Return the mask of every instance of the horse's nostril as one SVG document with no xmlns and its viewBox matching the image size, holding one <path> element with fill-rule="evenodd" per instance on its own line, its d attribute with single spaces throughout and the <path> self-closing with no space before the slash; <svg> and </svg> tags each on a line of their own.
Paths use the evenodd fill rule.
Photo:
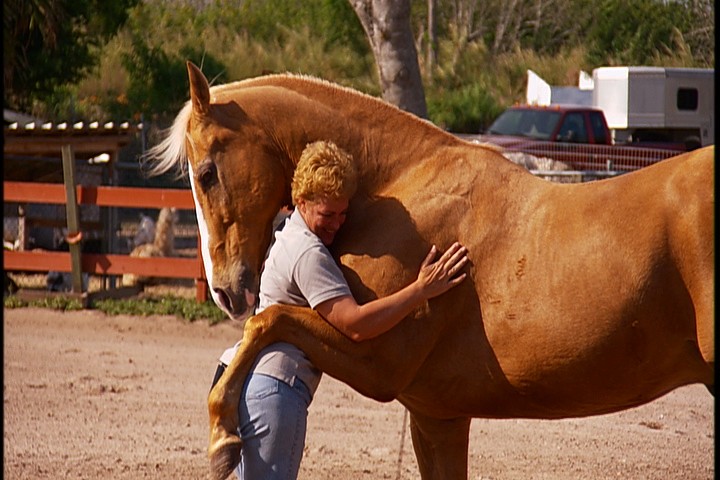
<svg viewBox="0 0 720 480">
<path fill-rule="evenodd" d="M 229 297 L 225 292 L 224 290 L 220 289 L 215 289 L 215 291 L 218 297 L 219 303 L 220 303 L 222 307 L 231 312 L 232 312 L 232 304 Z"/>
</svg>

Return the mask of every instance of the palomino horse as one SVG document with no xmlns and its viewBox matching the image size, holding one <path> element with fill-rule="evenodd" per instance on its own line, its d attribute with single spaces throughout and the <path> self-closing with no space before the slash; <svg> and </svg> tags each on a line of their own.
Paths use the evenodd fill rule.
<svg viewBox="0 0 720 480">
<path fill-rule="evenodd" d="M 303 147 L 315 140 L 331 140 L 353 155 L 361 176 L 359 192 L 351 202 L 348 219 L 332 248 L 359 303 L 388 294 L 413 280 L 431 243 L 444 250 L 456 239 L 469 248 L 468 278 L 459 286 L 425 304 L 384 336 L 354 344 L 308 308 L 276 306 L 246 320 L 242 347 L 209 396 L 210 436 L 209 454 L 214 478 L 225 478 L 237 463 L 242 442 L 237 435 L 237 406 L 245 378 L 257 353 L 271 342 L 290 341 L 302 349 L 316 366 L 364 395 L 383 402 L 398 399 L 410 413 L 413 445 L 423 479 L 466 479 L 469 426 L 472 417 L 554 419 L 604 414 L 641 405 L 684 385 L 699 382 L 712 389 L 714 374 L 714 164 L 714 146 L 694 151 L 612 179 L 573 185 L 551 183 L 533 176 L 492 149 L 463 141 L 420 119 L 372 97 L 320 80 L 294 75 L 273 75 L 212 87 L 197 67 L 188 63 L 191 99 L 180 112 L 167 137 L 151 151 L 158 173 L 177 166 L 188 171 L 196 205 L 203 259 L 213 299 L 234 319 L 245 319 L 255 304 L 260 266 L 270 241 L 273 216 L 290 201 L 290 180 Z"/>
</svg>

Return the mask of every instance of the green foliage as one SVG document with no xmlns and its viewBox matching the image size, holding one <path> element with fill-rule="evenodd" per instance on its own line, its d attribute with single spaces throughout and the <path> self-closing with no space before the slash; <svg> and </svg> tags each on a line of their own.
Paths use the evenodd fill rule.
<svg viewBox="0 0 720 480">
<path fill-rule="evenodd" d="M 211 325 L 224 321 L 228 317 L 211 301 L 200 303 L 192 299 L 169 296 L 158 297 L 114 299 L 97 300 L 91 303 L 90 307 L 98 310 L 108 315 L 134 315 L 138 316 L 161 315 L 171 315 L 191 321 L 202 319 L 207 319 Z M 84 309 L 79 300 L 63 296 L 55 296 L 34 300 L 23 300 L 15 295 L 9 295 L 4 298 L 4 308 L 16 308 L 33 307 L 67 311 L 76 311 Z"/>
<path fill-rule="evenodd" d="M 51 103 L 53 93 L 56 89 L 77 83 L 89 73 L 101 52 L 102 43 L 117 31 L 118 27 L 126 21 L 128 9 L 136 4 L 139 0 L 116 0 L 112 2 L 99 2 L 91 0 L 58 0 L 51 2 L 40 0 L 5 0 L 4 5 L 4 76 L 5 85 L 4 106 L 30 112 L 37 103 Z"/>
<path fill-rule="evenodd" d="M 524 101 L 527 70 L 531 69 L 553 84 L 576 84 L 580 69 L 585 67 L 584 63 L 585 49 L 564 50 L 557 55 L 542 54 L 530 49 L 518 49 L 514 52 L 491 55 L 483 44 L 471 43 L 461 50 L 456 50 L 457 41 L 444 40 L 439 43 L 438 64 L 432 77 L 425 80 L 429 119 L 442 128 L 457 133 L 476 133 L 484 131 L 507 105 Z"/>
<path fill-rule="evenodd" d="M 372 56 L 368 41 L 359 19 L 350 4 L 347 0 L 322 0 L 316 16 L 318 22 L 315 26 L 325 39 L 327 48 L 337 47 L 341 46 L 347 48 L 357 56 L 362 57 Z"/>
<path fill-rule="evenodd" d="M 589 26 L 593 24 L 597 13 L 594 5 L 598 0 L 566 0 L 561 3 L 546 2 L 546 9 L 540 12 L 540 17 L 534 21 L 526 22 L 519 33 L 520 48 L 533 51 L 541 55 L 558 56 L 570 47 L 585 43 L 584 35 Z M 544 18 L 548 21 L 540 21 Z"/>
<path fill-rule="evenodd" d="M 309 28 L 315 38 L 326 48 L 342 46 L 361 56 L 370 53 L 368 43 L 361 25 L 348 0 L 272 0 L 245 0 L 238 8 L 235 0 L 219 1 L 200 14 L 213 19 L 212 23 L 215 28 L 220 24 L 226 25 L 233 31 L 251 35 L 253 40 L 264 44 L 283 43 L 288 40 L 288 32 Z"/>
<path fill-rule="evenodd" d="M 185 61 L 190 60 L 200 66 L 213 84 L 260 75 L 267 72 L 299 72 L 347 83 L 348 78 L 360 80 L 351 84 L 357 87 L 376 88 L 372 75 L 367 75 L 373 66 L 366 39 L 352 8 L 345 0 L 315 0 L 304 2 L 278 0 L 274 2 L 247 1 L 238 6 L 233 2 L 215 2 L 201 9 L 185 5 L 172 5 L 160 2 L 153 2 L 140 5 L 132 11 L 127 26 L 113 48 L 119 51 L 119 66 L 127 73 L 128 81 L 107 93 L 102 108 L 115 118 L 139 117 L 142 112 L 146 118 L 167 117 L 177 112 L 187 98 L 188 87 Z"/>
<path fill-rule="evenodd" d="M 588 32 L 587 40 L 589 45 L 588 60 L 595 65 L 611 64 L 628 65 L 646 65 L 660 52 L 670 49 L 674 42 L 674 37 L 678 32 L 687 31 L 692 28 L 692 18 L 686 2 L 647 0 L 604 0 L 600 3 L 598 13 Z"/>
<path fill-rule="evenodd" d="M 54 120 L 84 118 L 116 120 L 135 119 L 165 127 L 188 97 L 186 59 L 200 65 L 213 83 L 222 83 L 273 72 L 295 72 L 317 76 L 375 95 L 380 95 L 377 71 L 369 42 L 348 0 L 219 0 L 209 1 L 123 0 L 102 4 L 93 0 L 4 1 L 6 104 Z M 453 2 L 438 0 L 436 6 L 438 52 L 432 71 L 425 65 L 427 3 L 412 2 L 411 22 L 417 37 L 430 117 L 447 128 L 476 129 L 495 108 L 523 100 L 528 67 L 554 85 L 576 85 L 579 70 L 589 71 L 600 65 L 633 64 L 710 67 L 714 64 L 714 3 L 707 0 L 568 0 L 548 2 L 487 0 L 482 2 Z M 53 7 L 42 16 L 38 5 Z"/>
<path fill-rule="evenodd" d="M 200 303 L 193 299 L 180 298 L 169 296 L 157 297 L 159 298 L 123 299 L 106 299 L 93 302 L 93 307 L 109 315 L 117 315 L 121 314 L 142 316 L 157 315 L 173 315 L 191 321 L 199 319 L 207 319 L 212 324 L 218 323 L 228 317 L 211 301 Z"/>
<path fill-rule="evenodd" d="M 4 308 L 20 308 L 29 307 L 46 308 L 55 310 L 70 311 L 75 311 L 84 309 L 80 300 L 60 295 L 34 300 L 25 300 L 21 299 L 15 295 L 11 295 L 4 298 Z"/>
<path fill-rule="evenodd" d="M 484 84 L 476 82 L 457 89 L 447 90 L 431 90 L 427 92 L 427 103 L 429 119 L 443 129 L 457 133 L 477 133 L 484 130 L 503 111 L 503 107 L 499 106 Z"/>
<path fill-rule="evenodd" d="M 187 99 L 189 88 L 187 77 L 186 61 L 190 60 L 202 67 L 208 77 L 223 83 L 227 81 L 224 75 L 225 67 L 211 55 L 205 53 L 198 47 L 184 45 L 176 55 L 170 55 L 158 47 L 151 47 L 139 38 L 134 38 L 132 51 L 124 55 L 122 64 L 129 73 L 130 81 L 127 87 L 126 102 L 114 102 L 108 105 L 108 110 L 116 116 L 128 118 L 140 112 L 159 115 L 172 115 L 180 109 Z"/>
</svg>

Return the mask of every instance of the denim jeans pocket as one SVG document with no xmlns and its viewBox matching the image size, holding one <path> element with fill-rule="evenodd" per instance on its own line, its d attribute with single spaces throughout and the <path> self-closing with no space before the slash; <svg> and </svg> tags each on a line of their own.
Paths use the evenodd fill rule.
<svg viewBox="0 0 720 480">
<path fill-rule="evenodd" d="M 279 392 L 281 387 L 280 383 L 281 381 L 272 377 L 260 374 L 253 374 L 252 373 L 246 388 L 245 397 L 247 400 L 262 399 Z"/>
</svg>

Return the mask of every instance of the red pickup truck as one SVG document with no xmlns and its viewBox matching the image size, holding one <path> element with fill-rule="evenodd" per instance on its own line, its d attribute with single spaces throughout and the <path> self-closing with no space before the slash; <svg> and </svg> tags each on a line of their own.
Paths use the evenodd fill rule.
<svg viewBox="0 0 720 480">
<path fill-rule="evenodd" d="M 486 136 L 504 144 L 513 143 L 512 137 L 517 137 L 515 141 L 523 141 L 528 139 L 555 142 L 564 142 L 612 145 L 611 136 L 602 110 L 589 107 L 575 106 L 563 106 L 555 105 L 546 107 L 526 105 L 511 107 L 504 111 L 493 123 L 489 128 Z"/>
<path fill-rule="evenodd" d="M 680 144 L 637 142 L 619 145 L 614 144 L 602 110 L 591 107 L 572 105 L 553 105 L 547 106 L 519 105 L 508 108 L 497 118 L 484 134 L 473 137 L 479 141 L 495 144 L 504 148 L 508 151 L 519 151 L 540 157 L 547 157 L 564 162 L 579 170 L 601 169 L 634 170 L 685 151 L 685 146 Z"/>
</svg>

